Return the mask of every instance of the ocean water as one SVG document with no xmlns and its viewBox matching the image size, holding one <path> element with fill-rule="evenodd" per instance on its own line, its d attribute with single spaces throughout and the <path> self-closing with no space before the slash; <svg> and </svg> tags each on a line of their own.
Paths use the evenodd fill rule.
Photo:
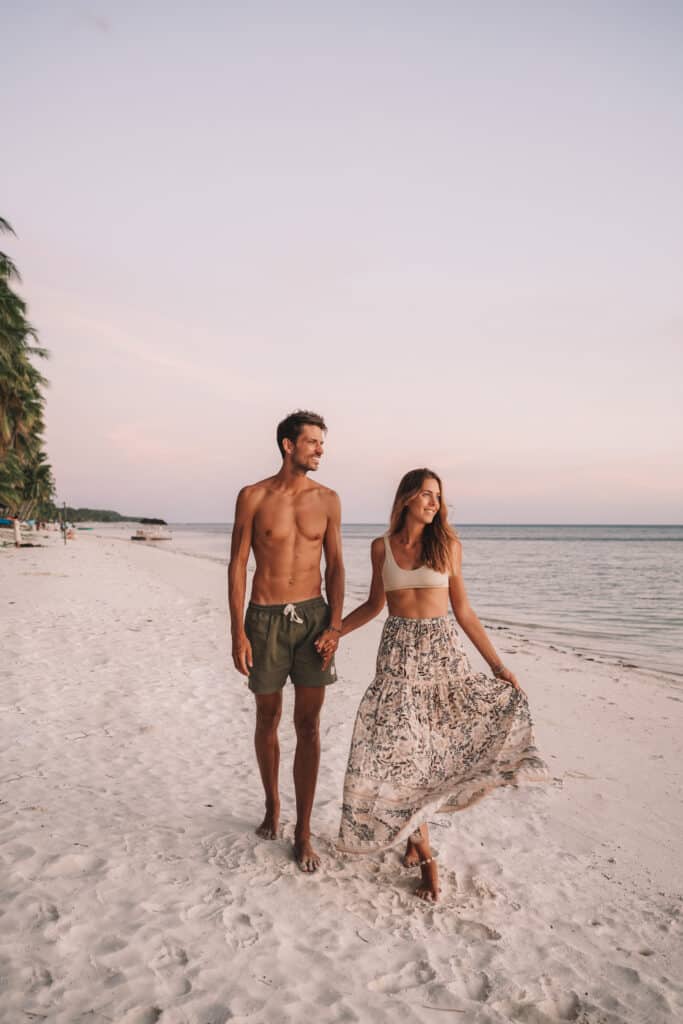
<svg viewBox="0 0 683 1024">
<path fill-rule="evenodd" d="M 566 650 L 666 674 L 683 683 L 683 526 L 575 526 L 467 525 L 457 528 L 463 545 L 463 574 L 472 605 L 486 625 L 505 629 Z M 354 524 L 342 528 L 347 579 L 347 606 L 365 600 L 370 580 L 369 544 L 387 528 L 382 524 Z M 227 564 L 230 524 L 172 524 L 174 550 Z"/>
</svg>

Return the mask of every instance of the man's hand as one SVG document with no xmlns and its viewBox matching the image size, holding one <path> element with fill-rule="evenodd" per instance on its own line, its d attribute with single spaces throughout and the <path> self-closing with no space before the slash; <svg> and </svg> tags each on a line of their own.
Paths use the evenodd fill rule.
<svg viewBox="0 0 683 1024">
<path fill-rule="evenodd" d="M 338 630 L 326 628 L 314 642 L 315 647 L 321 657 L 323 671 L 327 668 L 330 663 L 333 656 L 338 647 L 340 638 L 340 634 Z"/>
<path fill-rule="evenodd" d="M 234 664 L 237 670 L 243 675 L 248 676 L 250 670 L 253 666 L 253 656 L 251 644 L 246 634 L 243 632 L 233 638 L 232 649 L 232 655 Z"/>
</svg>

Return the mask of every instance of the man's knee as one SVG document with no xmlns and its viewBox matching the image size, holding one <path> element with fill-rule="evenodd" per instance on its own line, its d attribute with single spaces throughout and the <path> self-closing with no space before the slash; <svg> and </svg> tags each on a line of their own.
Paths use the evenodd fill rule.
<svg viewBox="0 0 683 1024">
<path fill-rule="evenodd" d="M 320 716 L 320 712 L 316 710 L 315 712 L 310 712 L 295 714 L 294 721 L 295 730 L 298 739 L 306 741 L 312 741 L 318 738 L 319 734 Z"/>
<path fill-rule="evenodd" d="M 281 706 L 277 705 L 267 705 L 263 706 L 257 706 L 256 715 L 256 732 L 262 734 L 276 732 L 278 727 L 281 715 Z"/>
</svg>

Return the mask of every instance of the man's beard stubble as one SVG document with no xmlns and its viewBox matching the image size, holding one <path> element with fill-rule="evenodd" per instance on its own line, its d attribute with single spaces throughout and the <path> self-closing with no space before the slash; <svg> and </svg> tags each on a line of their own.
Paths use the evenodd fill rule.
<svg viewBox="0 0 683 1024">
<path fill-rule="evenodd" d="M 318 467 L 317 465 L 311 466 L 301 462 L 295 461 L 292 468 L 306 476 L 309 472 L 313 472 L 317 471 Z"/>
</svg>

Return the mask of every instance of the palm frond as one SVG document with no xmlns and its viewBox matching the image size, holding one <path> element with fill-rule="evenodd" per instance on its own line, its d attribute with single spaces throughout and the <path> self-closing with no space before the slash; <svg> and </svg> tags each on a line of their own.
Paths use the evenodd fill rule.
<svg viewBox="0 0 683 1024">
<path fill-rule="evenodd" d="M 21 283 L 21 276 L 16 265 L 13 261 L 7 254 L 0 252 L 0 276 L 8 280 L 15 280 Z"/>
</svg>

